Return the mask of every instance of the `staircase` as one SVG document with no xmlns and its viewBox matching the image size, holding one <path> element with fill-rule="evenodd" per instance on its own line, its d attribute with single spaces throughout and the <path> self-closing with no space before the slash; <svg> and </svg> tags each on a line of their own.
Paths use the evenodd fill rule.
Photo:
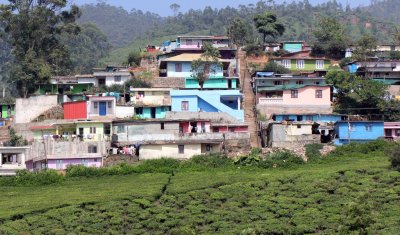
<svg viewBox="0 0 400 235">
<path fill-rule="evenodd" d="M 8 126 L 3 126 L 1 127 L 0 128 L 0 143 L 3 143 L 9 141 L 10 138 Z"/>
<path fill-rule="evenodd" d="M 247 63 L 245 53 L 245 52 L 241 50 L 238 52 L 240 64 L 240 77 L 242 84 L 242 91 L 244 95 L 244 102 L 245 122 L 249 125 L 250 138 L 250 142 L 252 147 L 260 147 L 258 137 L 257 122 L 254 111 L 255 103 L 255 96 L 251 84 L 251 75 L 247 69 L 246 66 Z"/>
</svg>

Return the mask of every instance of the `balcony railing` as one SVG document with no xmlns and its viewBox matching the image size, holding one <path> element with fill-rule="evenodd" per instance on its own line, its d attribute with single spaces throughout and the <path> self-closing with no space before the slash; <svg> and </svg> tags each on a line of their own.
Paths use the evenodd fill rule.
<svg viewBox="0 0 400 235">
<path fill-rule="evenodd" d="M 259 104 L 270 104 L 283 103 L 283 97 L 272 98 L 268 98 L 262 97 L 263 98 L 259 98 Z"/>
</svg>

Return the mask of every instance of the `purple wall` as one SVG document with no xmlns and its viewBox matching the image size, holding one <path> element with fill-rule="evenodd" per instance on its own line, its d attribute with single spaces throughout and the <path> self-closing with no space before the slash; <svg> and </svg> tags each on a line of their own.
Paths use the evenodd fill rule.
<svg viewBox="0 0 400 235">
<path fill-rule="evenodd" d="M 66 169 L 68 165 L 84 165 L 83 159 L 84 160 L 88 161 L 87 162 L 86 166 L 89 167 L 95 167 L 97 168 L 102 167 L 102 159 L 101 157 L 99 158 L 90 158 L 84 159 L 85 158 L 79 159 L 63 159 L 54 160 L 52 159 L 47 161 L 47 168 L 49 169 L 60 170 L 64 170 Z M 25 163 L 28 170 L 33 170 L 33 165 L 32 161 L 29 161 Z M 36 162 L 36 169 L 40 170 L 41 168 L 42 163 L 44 163 L 44 161 L 38 161 L 40 162 Z M 57 164 L 58 160 L 62 160 L 62 164 L 58 165 Z"/>
</svg>

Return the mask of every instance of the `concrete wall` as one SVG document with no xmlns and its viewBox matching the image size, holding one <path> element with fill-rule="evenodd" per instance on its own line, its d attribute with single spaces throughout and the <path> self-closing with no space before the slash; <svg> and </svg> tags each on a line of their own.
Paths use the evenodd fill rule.
<svg viewBox="0 0 400 235">
<path fill-rule="evenodd" d="M 268 142 L 268 146 L 273 147 L 280 147 L 284 148 L 285 147 L 309 144 L 314 143 L 320 143 L 320 135 L 312 135 L 312 125 L 299 125 L 300 129 L 296 124 L 292 125 L 272 124 L 269 129 Z"/>
<path fill-rule="evenodd" d="M 227 124 L 236 123 L 238 122 L 237 119 L 226 113 L 222 113 L 196 112 L 172 112 L 172 111 L 166 113 L 166 119 L 176 120 L 183 119 L 205 120 L 210 120 L 215 123 L 223 123 Z"/>
<path fill-rule="evenodd" d="M 78 78 L 78 83 L 82 83 L 84 84 L 91 83 L 95 86 L 97 87 L 98 85 L 98 79 L 94 77 L 90 78 L 82 77 L 83 78 L 79 77 Z"/>
<path fill-rule="evenodd" d="M 302 121 L 325 122 L 325 123 L 341 121 L 342 120 L 342 116 L 338 115 L 324 115 L 326 114 L 318 115 L 319 114 L 313 115 L 306 115 L 300 114 L 298 115 L 275 115 L 275 121 L 279 121 L 278 122 L 285 120 L 292 120 L 296 121 L 298 116 L 302 117 Z"/>
<path fill-rule="evenodd" d="M 57 95 L 50 95 L 48 96 L 34 96 L 26 99 L 22 98 L 20 98 L 16 99 L 15 112 L 15 123 L 28 123 L 30 122 L 49 109 L 58 105 L 57 101 L 58 97 Z"/>
<path fill-rule="evenodd" d="M 122 118 L 133 117 L 135 114 L 134 107 L 130 106 L 116 106 L 116 117 L 118 118 Z"/>
<path fill-rule="evenodd" d="M 142 145 L 140 149 L 139 155 L 139 159 L 142 160 L 155 159 L 162 158 L 187 159 L 197 155 L 208 153 L 214 153 L 219 152 L 219 144 L 210 144 L 211 147 L 209 152 L 206 149 L 207 144 L 182 144 L 184 147 L 184 153 L 179 153 L 179 149 L 178 144 L 163 144 L 161 145 Z"/>
<path fill-rule="evenodd" d="M 293 114 L 314 113 L 327 114 L 331 114 L 332 112 L 332 108 L 331 106 L 327 106 L 309 105 L 308 106 L 299 104 L 297 105 L 288 106 L 272 105 L 263 105 L 259 104 L 256 106 L 258 110 L 268 118 L 273 114 L 279 113 L 280 114 Z"/>
<path fill-rule="evenodd" d="M 115 76 L 106 76 L 106 86 L 110 86 L 115 84 L 119 85 L 123 85 L 125 82 L 131 78 L 131 75 L 123 75 L 122 77 L 121 75 L 121 80 L 119 82 L 115 81 Z"/>
<path fill-rule="evenodd" d="M 351 122 L 350 139 L 353 140 L 374 140 L 384 136 L 384 123 L 382 122 L 365 122 L 359 121 L 361 122 Z M 338 139 L 343 140 L 347 140 L 349 137 L 349 127 L 347 122 L 338 122 L 335 126 L 335 131 L 338 136 L 339 136 Z M 371 126 L 369 127 L 371 128 L 367 129 L 367 125 Z"/>
</svg>

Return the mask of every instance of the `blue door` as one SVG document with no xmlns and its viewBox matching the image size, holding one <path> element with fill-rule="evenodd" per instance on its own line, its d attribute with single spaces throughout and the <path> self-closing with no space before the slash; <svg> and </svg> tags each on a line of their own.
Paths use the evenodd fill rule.
<svg viewBox="0 0 400 235">
<path fill-rule="evenodd" d="M 106 116 L 107 114 L 107 109 L 106 102 L 99 102 L 99 115 L 102 116 Z"/>
</svg>

